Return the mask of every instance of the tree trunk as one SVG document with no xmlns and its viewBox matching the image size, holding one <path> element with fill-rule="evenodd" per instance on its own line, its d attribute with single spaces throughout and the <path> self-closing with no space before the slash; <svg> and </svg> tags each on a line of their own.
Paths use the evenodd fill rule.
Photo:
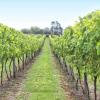
<svg viewBox="0 0 100 100">
<path fill-rule="evenodd" d="M 27 54 L 26 52 L 25 64 L 27 64 Z"/>
<path fill-rule="evenodd" d="M 24 58 L 24 54 L 23 56 L 23 71 L 24 69 L 25 65 L 24 61 L 25 62 Z"/>
<path fill-rule="evenodd" d="M 79 90 L 78 85 L 78 77 L 76 80 L 76 90 L 78 91 Z"/>
<path fill-rule="evenodd" d="M 21 70 L 20 65 L 20 61 L 18 57 L 18 71 L 20 71 Z"/>
<path fill-rule="evenodd" d="M 16 66 L 15 61 L 15 57 L 13 57 L 13 78 L 16 78 Z"/>
<path fill-rule="evenodd" d="M 79 83 L 80 83 L 83 94 L 84 94 L 84 90 L 82 85 L 81 78 L 80 70 L 77 65 L 77 69 L 79 78 Z"/>
<path fill-rule="evenodd" d="M 6 66 L 8 59 L 8 57 L 5 62 L 5 66 L 4 64 L 5 68 L 5 70 L 7 77 L 8 80 L 10 80 L 7 70 Z"/>
<path fill-rule="evenodd" d="M 63 58 L 64 67 L 65 67 L 67 73 L 68 73 L 68 69 L 65 58 Z"/>
<path fill-rule="evenodd" d="M 9 67 L 10 79 L 12 77 L 11 73 L 11 69 L 12 57 L 9 65 Z"/>
<path fill-rule="evenodd" d="M 90 100 L 89 89 L 88 83 L 87 80 L 87 74 L 88 73 L 84 72 L 84 86 L 86 94 L 88 100 Z"/>
<path fill-rule="evenodd" d="M 3 72 L 4 64 L 3 59 L 1 63 L 2 63 L 1 75 L 1 85 L 3 85 Z"/>
<path fill-rule="evenodd" d="M 94 94 L 95 100 L 97 100 L 97 92 L 96 94 L 97 89 L 96 85 L 97 81 L 97 76 L 94 76 Z"/>
<path fill-rule="evenodd" d="M 72 67 L 70 67 L 70 69 L 72 80 L 75 80 L 74 73 Z"/>
</svg>

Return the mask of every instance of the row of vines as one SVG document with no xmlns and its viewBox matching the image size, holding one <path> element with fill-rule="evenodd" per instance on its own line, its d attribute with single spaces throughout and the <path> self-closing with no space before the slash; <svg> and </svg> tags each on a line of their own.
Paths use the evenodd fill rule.
<svg viewBox="0 0 100 100">
<path fill-rule="evenodd" d="M 70 74 L 75 81 L 76 83 L 76 88 L 78 91 L 79 86 L 77 85 L 80 84 L 82 92 L 86 96 L 87 100 L 91 100 L 90 94 L 90 90 L 89 90 L 91 86 L 93 86 L 94 92 L 94 96 L 95 100 L 97 100 L 97 87 L 100 88 L 100 11 L 98 10 L 91 13 L 90 13 L 84 17 L 83 18 L 79 18 L 79 20 L 74 26 L 70 26 L 68 27 L 64 30 L 64 34 L 61 36 L 51 36 L 50 38 L 52 49 L 54 53 L 65 65 L 67 73 Z"/>
<path fill-rule="evenodd" d="M 27 35 L 20 32 L 14 29 L 9 27 L 2 24 L 0 24 L 0 66 L 1 76 L 0 74 L 1 85 L 3 85 L 3 82 L 5 79 L 10 80 L 12 78 L 16 78 L 16 74 L 17 72 L 22 70 L 33 58 L 36 54 L 41 48 L 43 44 L 44 36 L 39 35 L 37 36 L 31 35 Z"/>
</svg>

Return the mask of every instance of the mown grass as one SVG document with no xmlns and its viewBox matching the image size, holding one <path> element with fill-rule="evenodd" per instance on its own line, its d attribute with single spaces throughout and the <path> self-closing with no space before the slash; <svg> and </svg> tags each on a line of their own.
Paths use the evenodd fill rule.
<svg viewBox="0 0 100 100">
<path fill-rule="evenodd" d="M 59 83 L 60 83 L 59 73 L 58 73 L 56 68 L 55 70 L 56 65 L 55 67 L 55 62 L 53 60 L 53 56 L 51 52 L 49 44 L 49 40 L 47 39 L 46 39 L 43 49 L 41 53 L 37 58 L 33 64 L 32 67 L 27 73 L 23 88 L 23 90 L 22 90 L 20 95 L 17 98 L 17 100 L 65 100 L 65 98 L 62 88 L 61 88 Z"/>
</svg>

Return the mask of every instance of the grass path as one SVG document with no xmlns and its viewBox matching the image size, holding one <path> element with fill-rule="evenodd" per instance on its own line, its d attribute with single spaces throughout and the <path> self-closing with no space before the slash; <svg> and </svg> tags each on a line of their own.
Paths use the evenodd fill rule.
<svg viewBox="0 0 100 100">
<path fill-rule="evenodd" d="M 56 68 L 57 66 L 54 61 L 53 55 L 51 51 L 49 43 L 49 39 L 46 39 L 42 51 L 35 61 L 32 66 L 28 71 L 26 77 L 25 81 L 24 79 L 24 84 L 23 88 L 21 92 L 17 98 L 17 100 L 66 100 L 64 94 L 64 93 L 60 85 L 60 77 L 59 72 Z"/>
</svg>

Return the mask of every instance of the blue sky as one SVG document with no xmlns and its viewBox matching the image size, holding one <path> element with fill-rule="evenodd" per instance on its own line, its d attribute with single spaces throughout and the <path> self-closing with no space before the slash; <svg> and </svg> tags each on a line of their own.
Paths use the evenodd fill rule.
<svg viewBox="0 0 100 100">
<path fill-rule="evenodd" d="M 25 28 L 29 28 L 31 26 L 39 26 L 41 28 L 50 27 L 50 23 L 55 20 L 59 21 L 64 28 L 68 26 L 69 25 L 73 25 L 76 20 L 77 20 L 80 15 L 81 17 L 89 13 L 90 12 L 95 10 L 98 9 L 100 10 L 100 0 L 0 0 L 0 23 L 3 23 L 11 27 L 13 27 L 17 29 Z"/>
</svg>

